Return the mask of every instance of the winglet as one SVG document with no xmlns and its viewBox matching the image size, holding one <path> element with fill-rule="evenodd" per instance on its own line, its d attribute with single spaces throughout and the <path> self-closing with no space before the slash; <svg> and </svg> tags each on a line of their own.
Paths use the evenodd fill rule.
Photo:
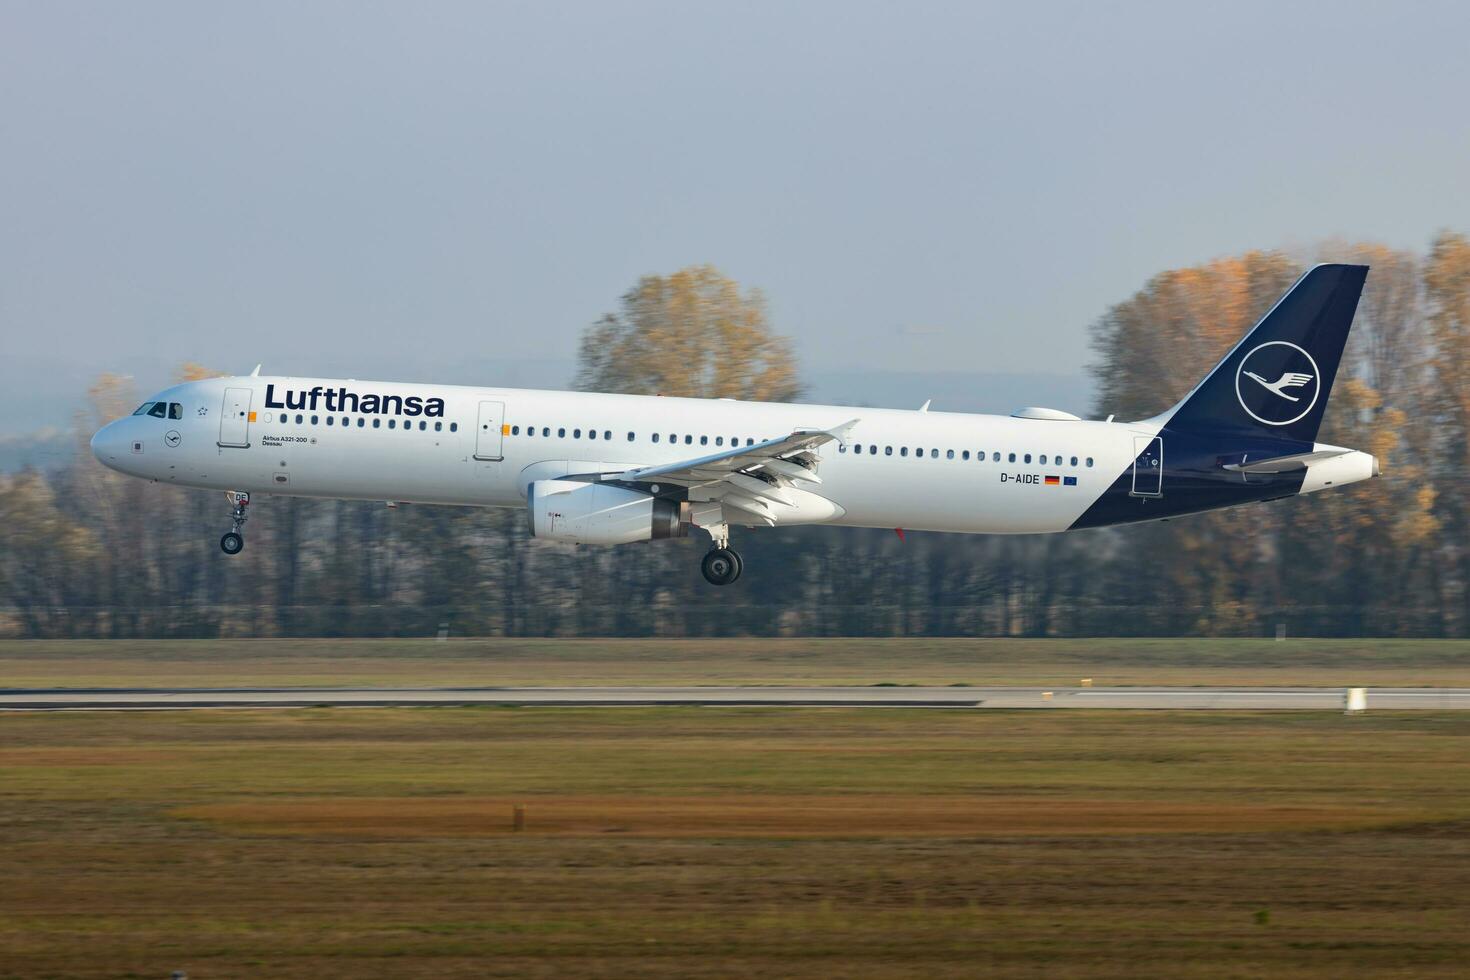
<svg viewBox="0 0 1470 980">
<path fill-rule="evenodd" d="M 923 404 L 917 411 L 927 413 L 929 409 L 933 399 L 927 399 Z"/>
<path fill-rule="evenodd" d="M 252 371 L 249 376 L 252 377 L 259 377 L 262 366 L 263 365 L 258 363 Z"/>
<path fill-rule="evenodd" d="M 825 434 L 830 436 L 837 441 L 844 447 L 848 445 L 851 431 L 859 422 L 861 419 L 855 418 L 847 422 L 830 430 L 827 430 Z"/>
</svg>

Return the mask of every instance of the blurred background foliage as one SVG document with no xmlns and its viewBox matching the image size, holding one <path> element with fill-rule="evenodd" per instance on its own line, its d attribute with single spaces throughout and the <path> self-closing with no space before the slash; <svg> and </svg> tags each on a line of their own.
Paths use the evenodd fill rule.
<svg viewBox="0 0 1470 980">
<path fill-rule="evenodd" d="M 473 635 L 1262 635 L 1284 623 L 1291 634 L 1468 636 L 1470 625 L 1470 239 L 1445 231 L 1424 255 L 1375 244 L 1325 243 L 1315 258 L 1369 263 L 1372 268 L 1320 440 L 1371 451 L 1383 461 L 1382 479 L 1338 491 L 1161 523 L 1047 536 L 970 536 L 814 527 L 736 533 L 749 572 L 736 587 L 716 591 L 696 571 L 704 537 L 603 550 L 530 540 L 522 512 L 263 497 L 254 508 L 249 548 L 230 559 L 215 546 L 229 509 L 222 495 L 143 483 L 100 467 L 86 448 L 91 433 L 141 400 L 128 379 L 107 375 L 96 379 L 77 418 L 75 453 L 60 466 L 0 477 L 0 634 L 23 636 L 431 635 L 441 630 Z M 705 265 L 643 278 L 584 336 L 576 387 L 593 390 L 773 400 L 797 400 L 803 390 L 790 343 L 771 326 L 762 296 Z M 1235 342 L 1304 268 L 1283 252 L 1253 252 L 1159 274 L 1099 317 L 1092 330 L 1099 415 L 1145 418 L 1167 407 Z M 206 377 L 208 369 L 186 363 L 179 379 Z"/>
</svg>

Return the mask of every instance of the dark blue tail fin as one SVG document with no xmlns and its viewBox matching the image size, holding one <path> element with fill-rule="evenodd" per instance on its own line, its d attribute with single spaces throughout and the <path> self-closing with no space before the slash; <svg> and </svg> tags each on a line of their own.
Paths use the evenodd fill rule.
<svg viewBox="0 0 1470 980">
<path fill-rule="evenodd" d="M 1167 427 L 1174 430 L 1234 432 L 1314 443 L 1368 271 L 1367 266 L 1330 264 L 1315 266 L 1303 275 L 1208 376 L 1165 417 Z"/>
</svg>

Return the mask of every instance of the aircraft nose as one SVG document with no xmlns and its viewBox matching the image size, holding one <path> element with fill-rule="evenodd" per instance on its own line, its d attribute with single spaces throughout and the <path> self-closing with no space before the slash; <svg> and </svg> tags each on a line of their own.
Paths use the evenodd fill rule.
<svg viewBox="0 0 1470 980">
<path fill-rule="evenodd" d="M 120 431 L 120 426 L 118 422 L 112 422 L 102 427 L 90 440 L 90 447 L 95 457 L 106 466 L 115 467 L 122 454 L 124 438 Z"/>
</svg>

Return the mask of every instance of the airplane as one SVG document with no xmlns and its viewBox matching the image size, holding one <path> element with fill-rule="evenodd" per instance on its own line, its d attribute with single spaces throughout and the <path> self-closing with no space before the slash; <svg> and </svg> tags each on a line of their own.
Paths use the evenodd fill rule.
<svg viewBox="0 0 1470 980">
<path fill-rule="evenodd" d="M 1371 454 L 1315 441 L 1368 270 L 1366 266 L 1325 263 L 1307 271 L 1203 380 L 1165 413 L 1135 422 L 1085 420 L 1060 410 L 1031 407 L 1005 416 L 711 399 L 368 382 L 252 375 L 187 382 L 159 392 L 130 415 L 104 425 L 90 443 L 97 460 L 118 471 L 158 483 L 226 491 L 233 507 L 221 550 L 238 555 L 251 496 L 278 495 L 489 507 L 525 507 L 534 538 L 607 546 L 683 537 L 696 528 L 711 540 L 700 571 L 712 586 L 738 580 L 744 561 L 730 545 L 731 529 L 811 524 L 988 534 L 1056 532 L 1157 520 L 1319 491 L 1377 477 L 1380 463 Z"/>
</svg>

